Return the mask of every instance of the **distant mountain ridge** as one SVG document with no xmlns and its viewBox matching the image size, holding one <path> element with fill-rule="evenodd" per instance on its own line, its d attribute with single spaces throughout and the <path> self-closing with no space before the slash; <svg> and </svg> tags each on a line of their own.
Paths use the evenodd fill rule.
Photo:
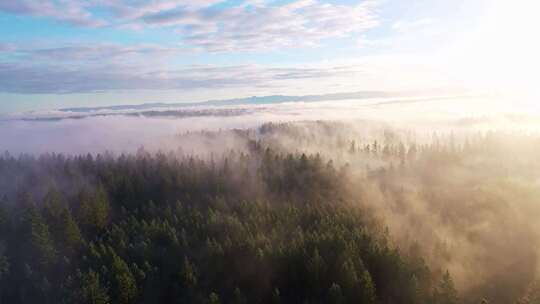
<svg viewBox="0 0 540 304">
<path fill-rule="evenodd" d="M 377 91 L 361 91 L 359 92 L 339 93 L 316 95 L 293 96 L 287 95 L 252 96 L 253 97 L 218 100 L 212 100 L 200 102 L 174 103 L 150 103 L 126 105 L 119 105 L 95 107 L 82 107 L 62 108 L 58 111 L 67 112 L 73 112 L 82 113 L 106 110 L 118 111 L 125 110 L 143 110 L 159 108 L 174 107 L 212 106 L 244 105 L 255 104 L 273 104 L 291 102 L 312 102 L 338 100 L 357 99 L 378 98 L 399 97 L 405 95 L 402 93 L 393 93 Z"/>
</svg>

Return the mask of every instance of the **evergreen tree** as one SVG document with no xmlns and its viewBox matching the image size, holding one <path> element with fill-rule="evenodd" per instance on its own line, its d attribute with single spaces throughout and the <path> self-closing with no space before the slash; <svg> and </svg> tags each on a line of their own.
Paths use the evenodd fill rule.
<svg viewBox="0 0 540 304">
<path fill-rule="evenodd" d="M 47 270 L 54 262 L 56 257 L 56 253 L 49 231 L 48 227 L 43 218 L 38 211 L 36 207 L 30 206 L 23 215 L 22 227 L 23 231 L 23 237 L 26 243 L 23 252 L 27 259 L 33 266 L 37 267 L 41 270 Z"/>
<path fill-rule="evenodd" d="M 331 304 L 341 304 L 345 303 L 345 298 L 342 291 L 340 286 L 338 284 L 334 283 L 333 283 L 329 289 L 328 292 L 328 303 Z"/>
<path fill-rule="evenodd" d="M 370 304 L 371 303 L 375 303 L 376 301 L 376 290 L 373 282 L 371 276 L 367 270 L 364 270 L 360 276 L 359 281 L 359 283 L 361 294 L 362 303 Z"/>
<path fill-rule="evenodd" d="M 73 299 L 73 303 L 86 304 L 107 304 L 111 303 L 107 292 L 106 288 L 104 288 L 100 280 L 100 275 L 92 270 L 91 270 L 86 273 L 78 275 L 78 281 L 80 281 L 80 285 L 76 292 Z"/>
<path fill-rule="evenodd" d="M 458 304 L 458 295 L 456 290 L 452 279 L 448 271 L 446 271 L 443 276 L 440 282 L 435 291 L 434 298 L 434 302 L 437 304 Z"/>
<path fill-rule="evenodd" d="M 316 248 L 312 255 L 308 260 L 307 268 L 309 273 L 310 273 L 310 277 L 314 278 L 315 282 L 313 283 L 317 283 L 320 279 L 323 274 L 324 268 L 324 261 L 319 252 Z"/>
<path fill-rule="evenodd" d="M 233 299 L 232 302 L 234 304 L 247 304 L 247 300 L 244 295 L 239 288 L 235 288 L 234 293 Z"/>
<path fill-rule="evenodd" d="M 135 302 L 137 295 L 137 291 L 136 282 L 132 274 L 125 261 L 121 258 L 115 254 L 113 254 L 111 271 L 113 283 L 113 291 L 115 303 L 124 304 L 130 304 Z"/>
<path fill-rule="evenodd" d="M 82 238 L 80 230 L 77 224 L 70 211 L 66 208 L 62 212 L 61 218 L 62 230 L 62 237 L 63 243 L 65 247 L 68 252 L 74 252 L 81 246 L 82 242 Z"/>
<path fill-rule="evenodd" d="M 98 188 L 93 195 L 86 191 L 81 192 L 79 196 L 80 204 L 79 208 L 80 220 L 84 227 L 85 227 L 90 231 L 100 231 L 104 229 L 108 223 L 109 217 L 110 208 L 106 193 L 102 187 L 98 187 Z"/>
<path fill-rule="evenodd" d="M 197 283 L 197 276 L 196 272 L 195 267 L 192 263 L 191 264 L 187 257 L 184 257 L 184 260 L 180 275 L 183 286 L 187 289 L 191 289 L 195 287 Z"/>
<path fill-rule="evenodd" d="M 219 297 L 217 293 L 213 292 L 209 294 L 208 300 L 208 304 L 220 304 L 221 302 Z"/>
<path fill-rule="evenodd" d="M 0 252 L 0 280 L 1 280 L 9 274 L 9 269 L 10 265 L 6 256 Z"/>
</svg>

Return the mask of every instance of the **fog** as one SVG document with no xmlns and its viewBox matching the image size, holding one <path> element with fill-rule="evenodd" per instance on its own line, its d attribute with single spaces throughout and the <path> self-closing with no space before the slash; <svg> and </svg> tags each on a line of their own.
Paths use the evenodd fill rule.
<svg viewBox="0 0 540 304">
<path fill-rule="evenodd" d="M 430 134 L 435 131 L 442 130 L 458 132 L 475 130 L 504 129 L 535 131 L 540 121 L 540 116 L 532 116 L 526 107 L 519 107 L 507 100 L 502 101 L 491 97 L 461 97 L 444 96 L 438 97 L 380 98 L 376 99 L 317 102 L 293 102 L 277 104 L 198 107 L 154 109 L 149 116 L 148 111 L 140 112 L 127 110 L 90 112 L 83 114 L 55 111 L 14 114 L 0 119 L 0 150 L 9 151 L 14 154 L 27 153 L 61 152 L 66 153 L 133 152 L 142 147 L 150 151 L 163 150 L 175 150 L 180 146 L 174 139 L 176 135 L 192 131 L 204 131 L 252 128 L 267 122 L 307 121 L 314 120 L 355 121 L 367 121 L 381 123 L 402 129 L 413 130 L 419 134 Z M 366 123 L 359 128 L 368 128 Z"/>
<path fill-rule="evenodd" d="M 346 194 L 378 223 L 374 229 L 387 229 L 393 245 L 406 254 L 412 251 L 418 252 L 438 276 L 449 270 L 463 299 L 471 304 L 484 297 L 495 303 L 510 303 L 533 296 L 540 269 L 540 205 L 540 164 L 536 153 L 540 149 L 539 118 L 516 108 L 510 110 L 508 103 L 498 103 L 488 98 L 470 97 L 425 99 L 353 101 L 305 103 L 299 102 L 250 106 L 208 107 L 204 115 L 188 114 L 190 110 L 167 109 L 164 114 L 150 117 L 134 112 L 108 112 L 76 118 L 60 116 L 56 113 L 35 113 L 11 117 L 0 122 L 0 149 L 15 155 L 20 153 L 37 154 L 55 152 L 73 155 L 110 152 L 114 154 L 164 151 L 184 156 L 194 155 L 207 160 L 232 151 L 249 152 L 255 144 L 260 149 L 270 148 L 283 153 L 317 155 L 343 168 L 342 183 Z M 9 193 L 9 181 L 4 181 L 3 192 Z M 170 111 L 184 111 L 181 118 Z"/>
</svg>

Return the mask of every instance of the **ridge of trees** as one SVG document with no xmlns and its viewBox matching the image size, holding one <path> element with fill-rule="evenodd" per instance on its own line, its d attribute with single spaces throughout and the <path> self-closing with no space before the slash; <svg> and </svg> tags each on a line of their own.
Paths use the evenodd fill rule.
<svg viewBox="0 0 540 304">
<path fill-rule="evenodd" d="M 0 158 L 0 176 L 10 179 L 16 191 L 12 194 L 6 190 L 0 206 L 0 300 L 4 303 L 273 303 L 458 303 L 457 295 L 449 274 L 441 278 L 432 274 L 420 256 L 406 256 L 390 245 L 386 235 L 369 224 L 368 215 L 346 196 L 343 180 L 348 168 L 335 168 L 332 162 L 325 162 L 317 155 L 275 153 L 269 149 L 259 149 L 247 154 L 233 152 L 211 160 L 141 152 L 137 155 L 107 156 L 76 156 L 52 155 L 11 157 L 7 154 Z"/>
</svg>

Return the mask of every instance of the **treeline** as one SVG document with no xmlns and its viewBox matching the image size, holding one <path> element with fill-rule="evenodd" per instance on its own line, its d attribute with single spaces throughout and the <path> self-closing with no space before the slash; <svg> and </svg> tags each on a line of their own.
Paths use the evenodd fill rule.
<svg viewBox="0 0 540 304">
<path fill-rule="evenodd" d="M 152 154 L 79 156 L 50 155 L 14 157 L 6 154 L 0 158 L 0 250 L 0 299 L 2 303 L 327 303 L 421 303 L 444 304 L 458 303 L 458 296 L 449 273 L 436 274 L 429 269 L 418 250 L 403 252 L 393 245 L 383 227 L 355 199 L 350 190 L 350 167 L 336 165 L 318 155 L 279 153 L 253 142 L 249 153 L 232 152 L 206 159 L 168 154 Z"/>
<path fill-rule="evenodd" d="M 371 213 L 388 227 L 390 242 L 407 254 L 412 247 L 430 268 L 433 277 L 440 278 L 449 269 L 463 303 L 477 304 L 485 300 L 492 304 L 535 303 L 540 299 L 540 282 L 538 274 L 540 239 L 540 205 L 538 205 L 540 172 L 540 135 L 529 131 L 479 131 L 459 129 L 455 130 L 396 130 L 384 125 L 319 121 L 318 122 L 268 123 L 257 129 L 210 132 L 193 132 L 178 137 L 184 147 L 197 140 L 206 151 L 212 151 L 212 147 L 235 146 L 244 151 L 262 151 L 268 147 L 280 153 L 320 154 L 323 159 L 331 159 L 341 173 L 340 186 L 360 205 L 364 215 Z"/>
</svg>

